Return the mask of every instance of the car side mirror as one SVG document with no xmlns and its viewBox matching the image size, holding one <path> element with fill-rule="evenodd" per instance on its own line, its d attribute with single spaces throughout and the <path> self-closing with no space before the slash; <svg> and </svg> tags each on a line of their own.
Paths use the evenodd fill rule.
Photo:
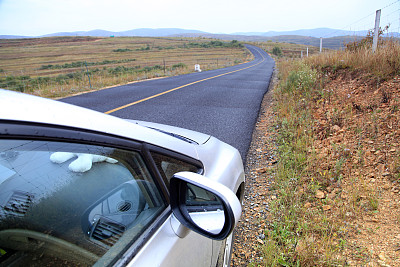
<svg viewBox="0 0 400 267">
<path fill-rule="evenodd" d="M 173 213 L 180 223 L 192 230 L 204 236 L 217 240 L 223 240 L 232 232 L 240 217 L 241 213 L 241 207 L 240 202 L 236 195 L 227 187 L 215 181 L 196 173 L 188 172 L 178 172 L 170 179 L 170 192 L 171 206 Z"/>
</svg>

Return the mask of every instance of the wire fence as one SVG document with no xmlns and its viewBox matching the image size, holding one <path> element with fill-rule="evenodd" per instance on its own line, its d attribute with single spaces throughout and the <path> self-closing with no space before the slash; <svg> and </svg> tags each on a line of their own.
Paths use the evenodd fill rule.
<svg viewBox="0 0 400 267">
<path fill-rule="evenodd" d="M 371 10 L 371 13 L 335 31 L 331 32 L 328 32 L 324 35 L 320 37 L 324 38 L 328 38 L 340 35 L 341 33 L 346 32 L 349 36 L 348 32 L 353 33 L 350 35 L 359 36 L 367 36 L 368 32 L 374 29 L 375 18 L 376 10 Z M 380 21 L 380 25 L 383 29 L 385 26 L 389 26 L 388 33 L 384 36 L 391 37 L 400 37 L 400 0 L 396 0 L 380 8 L 382 13 Z"/>
</svg>

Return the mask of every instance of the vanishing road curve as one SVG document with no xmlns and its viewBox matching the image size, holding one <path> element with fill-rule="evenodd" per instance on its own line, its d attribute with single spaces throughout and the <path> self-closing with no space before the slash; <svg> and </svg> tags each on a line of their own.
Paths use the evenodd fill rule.
<svg viewBox="0 0 400 267">
<path fill-rule="evenodd" d="M 185 128 L 209 134 L 237 148 L 241 154 L 243 159 L 245 159 L 252 137 L 252 133 L 258 114 L 263 96 L 267 92 L 274 66 L 274 60 L 263 50 L 255 46 L 245 45 L 256 58 L 251 62 L 221 69 L 183 75 L 134 83 L 88 93 L 62 99 L 61 101 L 81 106 L 123 118 L 161 123 Z"/>
</svg>

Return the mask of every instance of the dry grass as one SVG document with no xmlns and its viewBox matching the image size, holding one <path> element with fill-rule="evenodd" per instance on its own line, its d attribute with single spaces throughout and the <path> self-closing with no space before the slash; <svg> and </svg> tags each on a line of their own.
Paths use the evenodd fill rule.
<svg viewBox="0 0 400 267">
<path fill-rule="evenodd" d="M 149 38 L 131 37 L 109 38 L 81 37 L 52 37 L 47 38 L 0 40 L 0 83 L 7 89 L 22 91 L 46 97 L 58 97 L 82 91 L 90 90 L 86 66 L 77 63 L 87 62 L 90 76 L 92 89 L 96 89 L 150 78 L 176 75 L 193 72 L 195 64 L 200 64 L 202 70 L 216 69 L 242 63 L 251 59 L 251 54 L 241 47 L 224 47 L 200 45 L 207 44 L 214 40 L 189 38 Z"/>
<path fill-rule="evenodd" d="M 365 48 L 354 51 L 332 51 L 298 61 L 288 60 L 280 60 L 278 64 L 280 82 L 274 91 L 278 128 L 279 161 L 276 170 L 274 191 L 278 197 L 271 205 L 271 224 L 265 232 L 265 245 L 261 249 L 263 256 L 262 266 L 364 266 L 368 264 L 372 266 L 394 266 L 399 263 L 398 252 L 393 250 L 394 243 L 386 246 L 387 240 L 395 240 L 399 222 L 398 209 L 399 197 L 396 193 L 400 175 L 398 150 L 399 130 L 399 89 L 398 82 L 400 55 L 399 43 L 390 41 L 384 43 L 374 54 Z"/>
<path fill-rule="evenodd" d="M 400 74 L 400 45 L 398 41 L 394 40 L 390 40 L 385 42 L 379 47 L 375 53 L 373 53 L 370 47 L 362 47 L 355 51 L 332 51 L 318 55 L 305 59 L 306 63 L 312 66 L 320 68 L 328 67 L 333 68 L 333 70 L 348 68 L 352 70 L 355 70 L 367 72 L 379 78 L 384 79 L 390 78 L 397 74 Z"/>
</svg>

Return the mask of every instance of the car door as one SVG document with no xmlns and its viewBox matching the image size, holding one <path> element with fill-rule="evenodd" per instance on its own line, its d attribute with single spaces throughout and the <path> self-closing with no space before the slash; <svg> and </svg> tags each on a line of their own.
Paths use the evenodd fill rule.
<svg viewBox="0 0 400 267">
<path fill-rule="evenodd" d="M 0 126 L 7 129 L 7 135 L 0 137 L 0 243 L 1 254 L 0 261 L 5 264 L 30 265 L 32 262 L 39 265 L 94 265 L 175 266 L 209 266 L 212 258 L 212 240 L 184 228 L 173 216 L 169 204 L 169 196 L 168 179 L 165 173 L 169 169 L 165 163 L 158 166 L 150 151 L 151 146 L 126 139 L 95 132 L 45 125 L 31 125 L 27 123 L 9 123 Z M 188 159 L 188 165 L 178 166 L 177 171 L 188 170 L 199 171 L 199 163 Z M 176 162 L 186 162 L 179 158 Z"/>
<path fill-rule="evenodd" d="M 130 262 L 128 266 L 211 266 L 212 261 L 217 255 L 212 252 L 212 239 L 208 238 L 186 228 L 170 213 L 163 224 L 154 235 Z M 151 156 L 158 171 L 166 184 L 169 186 L 169 181 L 174 174 L 181 171 L 188 171 L 201 173 L 201 163 L 197 161 L 180 154 L 154 147 L 150 147 Z"/>
</svg>

